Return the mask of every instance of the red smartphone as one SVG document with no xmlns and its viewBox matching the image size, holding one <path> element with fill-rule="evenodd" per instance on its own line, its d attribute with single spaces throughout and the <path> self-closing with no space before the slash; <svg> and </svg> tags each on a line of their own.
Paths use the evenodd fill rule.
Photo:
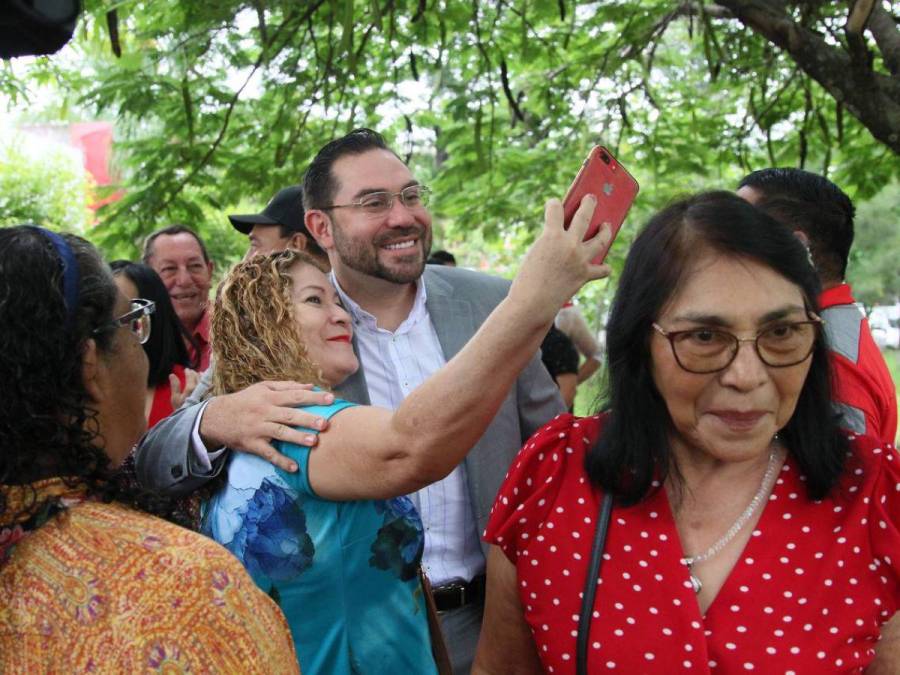
<svg viewBox="0 0 900 675">
<path fill-rule="evenodd" d="M 638 183 L 608 150 L 601 146 L 595 146 L 589 153 L 566 195 L 563 202 L 565 227 L 568 227 L 585 194 L 593 194 L 597 199 L 597 204 L 584 239 L 594 236 L 603 223 L 610 223 L 612 234 L 609 245 L 591 262 L 598 264 L 603 262 L 639 190 Z"/>
</svg>

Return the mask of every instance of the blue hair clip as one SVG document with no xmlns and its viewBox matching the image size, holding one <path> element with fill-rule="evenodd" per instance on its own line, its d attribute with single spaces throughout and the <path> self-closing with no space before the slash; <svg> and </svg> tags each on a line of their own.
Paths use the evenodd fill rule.
<svg viewBox="0 0 900 675">
<path fill-rule="evenodd" d="M 30 226 L 48 240 L 49 240 L 56 250 L 62 262 L 63 282 L 63 294 L 67 317 L 67 327 L 71 327 L 77 306 L 79 290 L 79 276 L 77 262 L 73 250 L 63 237 L 56 233 L 38 226 Z"/>
</svg>

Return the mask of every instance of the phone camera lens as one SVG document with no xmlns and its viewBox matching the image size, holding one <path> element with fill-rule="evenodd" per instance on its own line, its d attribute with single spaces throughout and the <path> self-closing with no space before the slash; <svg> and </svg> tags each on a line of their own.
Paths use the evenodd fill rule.
<svg viewBox="0 0 900 675">
<path fill-rule="evenodd" d="M 600 157 L 603 162 L 607 164 L 609 164 L 611 160 L 609 156 L 605 153 L 600 153 Z"/>
</svg>

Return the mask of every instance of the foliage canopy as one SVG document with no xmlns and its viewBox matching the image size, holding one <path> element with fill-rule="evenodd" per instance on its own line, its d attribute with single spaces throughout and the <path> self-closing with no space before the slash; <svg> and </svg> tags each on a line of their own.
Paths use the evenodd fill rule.
<svg viewBox="0 0 900 675">
<path fill-rule="evenodd" d="M 731 187 L 748 170 L 771 165 L 801 166 L 830 176 L 856 198 L 867 198 L 900 175 L 900 39 L 897 2 L 734 0 L 679 2 L 660 0 L 594 2 L 521 0 L 222 0 L 218 2 L 87 0 L 85 18 L 65 57 L 37 60 L 27 76 L 69 92 L 69 109 L 115 119 L 124 198 L 102 212 L 101 245 L 127 256 L 144 234 L 165 223 L 183 220 L 217 239 L 223 256 L 236 255 L 242 244 L 220 215 L 244 201 L 260 206 L 279 188 L 297 182 L 318 146 L 355 126 L 371 126 L 384 132 L 434 190 L 439 235 L 469 262 L 504 272 L 538 226 L 544 198 L 562 195 L 591 144 L 602 143 L 620 157 L 643 186 L 632 223 L 677 194 L 705 187 Z M 0 86 L 20 102 L 26 94 L 21 81 L 5 73 Z M 617 246 L 612 264 L 618 265 L 627 246 Z"/>
</svg>

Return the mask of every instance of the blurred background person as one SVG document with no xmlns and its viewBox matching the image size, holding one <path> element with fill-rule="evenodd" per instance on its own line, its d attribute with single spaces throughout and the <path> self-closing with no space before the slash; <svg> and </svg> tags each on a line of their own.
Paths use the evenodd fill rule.
<svg viewBox="0 0 900 675">
<path fill-rule="evenodd" d="M 541 357 L 544 365 L 559 389 L 567 409 L 571 412 L 574 404 L 578 381 L 578 369 L 579 357 L 578 352 L 570 338 L 554 326 L 551 326 L 541 345 Z"/>
<path fill-rule="evenodd" d="M 877 436 L 889 442 L 896 439 L 898 420 L 896 389 L 883 355 L 874 340 L 867 320 L 855 302 L 852 289 L 845 279 L 848 261 L 854 237 L 854 206 L 848 196 L 832 182 L 820 175 L 794 168 L 766 168 L 751 173 L 741 181 L 737 194 L 765 211 L 791 229 L 806 245 L 821 282 L 822 291 L 818 299 L 822 312 L 835 375 L 834 401 L 841 413 L 845 427 L 857 433 Z"/>
<path fill-rule="evenodd" d="M 111 476 L 145 429 L 145 394 L 149 363 L 141 345 L 150 333 L 153 304 L 143 299 L 129 300 L 118 289 L 96 250 L 83 239 L 28 226 L 0 228 L 0 323 L 3 327 L 0 372 L 7 393 L 0 409 L 0 672 L 140 672 L 173 669 L 197 672 L 298 672 L 285 619 L 271 600 L 258 590 L 234 557 L 208 539 L 132 508 L 135 499 Z"/>
<path fill-rule="evenodd" d="M 195 232 L 186 226 L 175 224 L 156 231 L 145 239 L 141 261 L 152 268 L 161 278 L 171 299 L 175 312 L 191 337 L 188 347 L 192 362 L 197 363 L 199 372 L 206 370 L 209 364 L 209 317 L 208 313 L 209 295 L 214 267 L 203 241 Z"/>
<path fill-rule="evenodd" d="M 244 258 L 259 254 L 264 254 L 291 249 L 304 251 L 323 264 L 330 268 L 327 256 L 307 230 L 304 221 L 304 212 L 301 185 L 295 185 L 279 190 L 260 214 L 229 215 L 229 220 L 235 229 L 248 237 L 250 245 Z"/>
<path fill-rule="evenodd" d="M 448 251 L 442 250 L 437 250 L 432 252 L 427 259 L 426 263 L 429 264 L 456 267 L 457 263 L 454 255 Z"/>
<path fill-rule="evenodd" d="M 578 369 L 577 384 L 582 383 L 593 375 L 599 367 L 603 357 L 602 348 L 583 315 L 579 307 L 571 299 L 559 310 L 555 322 L 555 326 L 570 339 L 584 359 Z"/>
<path fill-rule="evenodd" d="M 593 417 L 560 416 L 535 435 L 521 451 L 495 503 L 485 537 L 491 544 L 485 617 L 474 673 L 574 673 L 581 653 L 591 674 L 612 669 L 628 673 L 861 672 L 871 666 L 898 673 L 897 634 L 882 630 L 900 607 L 900 469 L 892 445 L 875 438 L 845 434 L 831 405 L 829 356 L 816 303 L 820 283 L 803 247 L 790 230 L 729 192 L 704 193 L 676 203 L 654 216 L 634 241 L 625 263 L 608 324 L 608 408 Z M 607 526 L 605 546 L 597 535 Z"/>
<path fill-rule="evenodd" d="M 189 351 L 188 346 L 193 339 L 176 315 L 163 282 L 153 269 L 146 265 L 118 259 L 110 264 L 118 289 L 128 298 L 143 298 L 154 302 L 153 330 L 143 346 L 149 362 L 146 403 L 145 407 L 149 429 L 180 406 L 197 384 L 196 362 L 191 359 L 190 352 L 197 353 L 196 349 Z"/>
</svg>

